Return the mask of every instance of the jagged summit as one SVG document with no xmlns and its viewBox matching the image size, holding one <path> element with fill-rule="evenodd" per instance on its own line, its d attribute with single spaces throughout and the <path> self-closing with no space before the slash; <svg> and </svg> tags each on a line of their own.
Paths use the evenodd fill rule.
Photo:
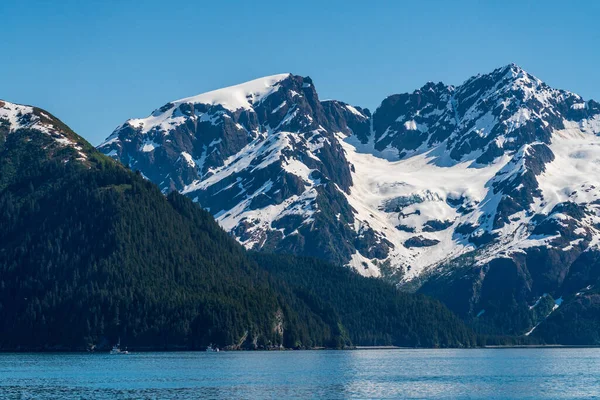
<svg viewBox="0 0 600 400">
<path fill-rule="evenodd" d="M 511 62 L 503 66 L 497 68 L 491 72 L 491 74 L 495 74 L 499 72 L 506 73 L 510 72 L 514 74 L 525 73 L 527 73 L 524 68 L 523 68 L 519 65 L 517 63 Z"/>
<path fill-rule="evenodd" d="M 414 90 L 411 94 L 420 94 L 424 92 L 445 92 L 443 91 L 453 92 L 458 88 L 470 84 L 475 81 L 481 80 L 486 81 L 502 82 L 506 83 L 511 82 L 519 82 L 526 83 L 529 81 L 533 81 L 542 83 L 542 81 L 530 74 L 521 67 L 513 62 L 504 66 L 497 68 L 490 73 L 474 75 L 459 85 L 449 84 L 442 82 L 427 81 L 422 87 Z M 387 97 L 399 96 L 402 94 L 394 94 Z"/>
<path fill-rule="evenodd" d="M 446 90 L 453 87 L 447 85 L 442 82 L 437 82 L 429 81 L 419 89 L 418 89 L 414 92 L 423 92 L 427 91 L 434 92 L 438 92 Z"/>
<path fill-rule="evenodd" d="M 544 91 L 562 92 L 558 90 L 552 89 L 540 79 L 531 74 L 518 65 L 512 63 L 497 69 L 487 74 L 479 74 L 470 78 L 457 87 L 458 90 L 475 86 L 480 86 L 489 88 L 496 92 L 496 97 L 503 96 L 510 92 L 520 91 L 522 95 L 522 101 L 526 101 L 530 98 Z M 538 101 L 544 101 L 544 95 L 538 97 Z"/>
<path fill-rule="evenodd" d="M 474 161 L 478 164 L 489 164 L 505 153 L 517 151 L 522 145 L 538 141 L 549 143 L 552 129 L 564 127 L 563 120 L 572 121 L 588 120 L 596 114 L 597 103 L 591 101 L 586 103 L 577 94 L 552 88 L 514 63 L 485 74 L 476 75 L 457 86 L 428 83 L 422 88 L 411 93 L 392 95 L 385 99 L 373 115 L 373 149 L 391 158 L 402 159 L 440 147 L 437 154 L 448 153 L 453 162 Z M 594 131 L 586 121 L 587 131 Z"/>
<path fill-rule="evenodd" d="M 170 102 L 152 112 L 150 116 L 144 118 L 130 119 L 116 129 L 122 129 L 126 124 L 139 129 L 141 133 L 146 133 L 157 126 L 167 131 L 168 126 L 160 126 L 167 120 L 185 119 L 186 117 L 202 117 L 195 111 L 211 108 L 224 111 L 235 112 L 239 110 L 252 110 L 263 100 L 271 94 L 279 90 L 282 81 L 294 75 L 287 73 L 263 77 L 228 87 L 177 100 Z M 205 107 L 194 107 L 196 105 Z"/>
<path fill-rule="evenodd" d="M 529 76 L 533 80 L 540 80 L 535 77 L 527 72 L 524 68 L 515 63 L 509 63 L 509 64 L 499 67 L 488 73 L 480 73 L 473 76 L 467 79 L 463 84 L 475 79 L 483 77 L 489 77 L 495 80 L 500 81 L 506 79 L 515 79 L 519 77 Z"/>
</svg>

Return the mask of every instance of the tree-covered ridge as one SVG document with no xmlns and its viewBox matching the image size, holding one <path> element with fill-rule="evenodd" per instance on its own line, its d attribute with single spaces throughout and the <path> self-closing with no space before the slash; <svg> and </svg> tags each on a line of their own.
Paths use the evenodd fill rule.
<svg viewBox="0 0 600 400">
<path fill-rule="evenodd" d="M 231 343 L 243 336 L 245 330 L 255 326 L 257 331 L 267 332 L 278 306 L 275 295 L 265 285 L 259 286 L 243 253 L 218 227 L 206 213 L 197 212 L 192 219 L 185 215 L 187 205 L 174 195 L 167 199 L 148 182 L 110 161 L 91 169 L 82 164 L 51 160 L 28 166 L 28 175 L 13 180 L 0 195 L 2 229 L 0 233 L 0 248 L 2 336 L 2 348 L 22 344 L 39 346 L 66 345 L 83 347 L 104 337 L 112 339 L 122 336 L 139 345 L 186 344 L 190 336 L 199 342 Z M 3 177 L 7 159 L 3 156 L 0 169 Z M 250 313 L 248 304 L 254 304 L 257 314 Z"/>
</svg>

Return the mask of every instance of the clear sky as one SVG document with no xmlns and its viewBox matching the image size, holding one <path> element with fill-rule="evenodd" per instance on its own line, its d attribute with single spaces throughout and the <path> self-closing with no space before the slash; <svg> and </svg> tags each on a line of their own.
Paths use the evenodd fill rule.
<svg viewBox="0 0 600 400">
<path fill-rule="evenodd" d="M 307 1 L 150 1 L 108 0 L 0 1 L 0 98 L 13 102 L 37 105 L 53 113 L 94 144 L 98 144 L 126 119 L 145 116 L 166 102 L 267 75 L 286 72 L 312 77 L 322 99 L 333 98 L 373 109 L 389 94 L 415 90 L 429 80 L 458 85 L 472 75 L 514 62 L 553 86 L 573 91 L 587 98 L 600 99 L 600 1 L 491 1 L 345 1 L 329 0 Z"/>
</svg>

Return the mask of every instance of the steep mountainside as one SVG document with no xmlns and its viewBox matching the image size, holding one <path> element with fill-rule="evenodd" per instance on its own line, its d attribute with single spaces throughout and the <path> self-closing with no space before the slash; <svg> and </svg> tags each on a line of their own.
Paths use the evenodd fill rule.
<svg viewBox="0 0 600 400">
<path fill-rule="evenodd" d="M 339 125 L 349 113 L 354 119 L 367 120 L 368 116 L 349 106 L 341 111 L 320 103 L 312 81 L 308 78 L 284 74 L 260 79 L 236 86 L 169 103 L 153 112 L 148 118 L 130 120 L 118 128 L 98 149 L 139 171 L 156 183 L 166 193 L 174 188 L 189 196 L 211 212 L 225 229 L 232 232 L 248 248 L 270 250 L 323 257 L 334 262 L 347 263 L 356 246 L 368 251 L 378 235 L 373 232 L 356 232 L 354 215 L 345 198 L 352 183 L 350 166 L 334 133 L 340 131 Z M 339 121 L 328 117 L 333 111 L 338 112 Z"/>
<path fill-rule="evenodd" d="M 382 344 L 448 346 L 468 346 L 475 344 L 474 333 L 436 300 L 398 294 L 393 286 L 379 281 L 374 283 L 346 270 L 345 284 L 322 271 L 336 271 L 328 268 L 315 269 L 310 260 L 295 260 L 296 269 L 318 276 L 330 297 L 339 298 L 342 294 L 355 292 L 358 304 L 394 302 L 397 308 L 378 311 L 374 318 L 393 320 L 395 325 L 377 326 L 358 322 L 347 328 L 340 317 L 349 313 L 349 305 L 324 299 L 324 289 L 316 289 L 306 293 L 288 285 L 286 276 L 270 274 L 221 228 L 210 215 L 184 196 L 174 192 L 165 197 L 155 185 L 100 153 L 56 118 L 42 110 L 1 101 L 0 110 L 0 350 L 75 349 L 110 346 L 120 338 L 123 344 L 136 348 L 201 348 L 211 343 L 221 346 L 251 348 L 283 345 L 287 347 L 331 346 L 338 347 L 354 344 Z M 265 254 L 260 264 L 275 265 L 280 261 Z M 373 311 L 353 308 L 359 314 Z"/>
<path fill-rule="evenodd" d="M 118 128 L 99 148 L 157 182 L 165 192 L 176 189 L 190 196 L 215 215 L 220 224 L 248 248 L 313 255 L 352 266 L 362 274 L 382 277 L 439 298 L 484 332 L 526 334 L 549 314 L 536 307 L 552 299 L 568 299 L 587 286 L 596 284 L 595 265 L 598 249 L 600 104 L 564 90 L 555 90 L 513 63 L 487 74 L 472 77 L 459 86 L 429 83 L 415 92 L 388 96 L 374 112 L 337 101 L 318 101 L 312 80 L 291 75 L 279 75 L 169 103 L 142 120 L 130 120 Z M 231 146 L 233 136 L 240 140 Z"/>
</svg>

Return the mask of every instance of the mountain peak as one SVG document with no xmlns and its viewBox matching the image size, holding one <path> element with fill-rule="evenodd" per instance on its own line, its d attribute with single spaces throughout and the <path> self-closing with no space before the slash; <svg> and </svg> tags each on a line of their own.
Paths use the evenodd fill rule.
<svg viewBox="0 0 600 400">
<path fill-rule="evenodd" d="M 20 129 L 36 129 L 44 131 L 53 130 L 57 129 L 53 125 L 51 116 L 41 111 L 35 112 L 34 107 L 13 103 L 2 100 L 0 100 L 0 121 L 7 121 L 3 123 L 8 125 L 8 131 L 12 133 Z"/>
<path fill-rule="evenodd" d="M 446 85 L 442 82 L 438 82 L 428 81 L 428 82 L 415 92 L 434 92 L 438 93 L 445 92 L 449 90 L 449 86 Z"/>
<path fill-rule="evenodd" d="M 498 69 L 490 74 L 496 76 L 501 80 L 507 79 L 511 82 L 515 83 L 519 85 L 525 84 L 526 86 L 530 86 L 531 82 L 537 86 L 543 84 L 543 81 L 528 72 L 520 66 L 514 63 L 510 63 L 510 64 Z"/>
<path fill-rule="evenodd" d="M 483 76 L 492 75 L 503 76 L 509 74 L 513 75 L 517 75 L 521 73 L 527 73 L 524 68 L 517 64 L 513 62 L 499 67 L 498 67 L 488 73 L 480 73 L 475 76 Z"/>
<path fill-rule="evenodd" d="M 505 71 L 511 71 L 520 72 L 525 70 L 520 66 L 517 64 L 513 62 L 510 63 L 501 68 L 502 69 Z"/>
<path fill-rule="evenodd" d="M 36 107 L 8 102 L 4 100 L 0 100 L 0 136 L 16 133 L 23 130 L 32 131 L 38 131 L 46 135 L 54 141 L 55 145 L 60 148 L 69 147 L 75 149 L 78 159 L 87 159 L 86 152 L 93 148 L 89 144 L 58 119 L 46 111 Z"/>
<path fill-rule="evenodd" d="M 178 105 L 184 103 L 220 105 L 229 110 L 234 111 L 238 109 L 250 109 L 253 104 L 272 93 L 277 89 L 280 82 L 290 77 L 290 73 L 279 74 L 263 77 L 235 85 L 207 92 L 194 96 L 178 100 L 172 103 Z"/>
<path fill-rule="evenodd" d="M 184 98 L 170 102 L 155 110 L 146 118 L 129 119 L 124 124 L 117 127 L 115 132 L 129 126 L 139 129 L 144 133 L 161 124 L 173 122 L 194 110 L 194 105 L 204 105 L 199 108 L 216 108 L 234 113 L 240 110 L 250 110 L 270 95 L 278 91 L 283 82 L 295 76 L 290 73 L 284 73 L 255 79 L 250 81 Z M 308 78 L 296 77 L 309 86 L 312 81 Z M 161 128 L 167 129 L 168 125 Z"/>
</svg>

